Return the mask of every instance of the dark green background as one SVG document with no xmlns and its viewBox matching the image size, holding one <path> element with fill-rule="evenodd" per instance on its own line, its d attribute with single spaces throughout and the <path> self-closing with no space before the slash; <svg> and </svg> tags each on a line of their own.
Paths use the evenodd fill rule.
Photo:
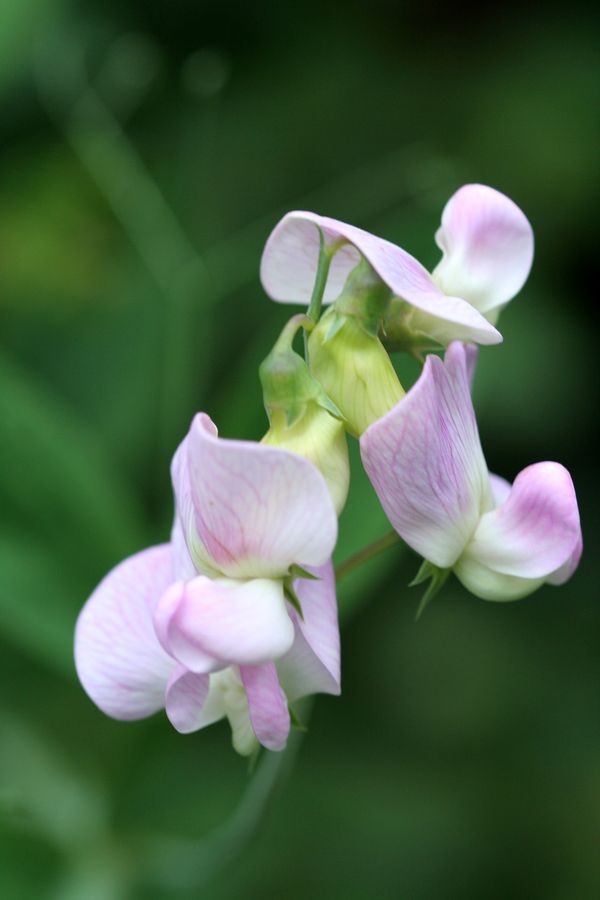
<svg viewBox="0 0 600 900">
<path fill-rule="evenodd" d="M 600 896 L 600 624 L 595 576 L 598 525 L 593 432 L 596 415 L 597 316 L 591 304 L 598 237 L 598 27 L 581 3 L 545 6 L 417 3 L 250 3 L 0 0 L 0 888 L 7 900 L 162 900 L 168 898 L 336 898 L 586 900 Z M 289 208 L 306 208 L 345 219 L 399 242 L 431 268 L 439 256 L 432 239 L 444 202 L 465 181 L 487 182 L 511 195 L 528 214 L 536 233 L 536 259 L 529 283 L 501 319 L 505 345 L 481 353 L 475 397 L 489 467 L 510 479 L 531 461 L 557 458 L 572 470 L 579 495 L 587 550 L 573 582 L 512 605 L 485 604 L 451 581 L 419 623 L 412 623 L 418 596 L 406 587 L 419 563 L 410 552 L 391 551 L 339 588 L 343 625 L 343 696 L 317 700 L 306 737 L 279 769 L 270 757 L 232 831 L 188 853 L 177 839 L 207 835 L 233 812 L 248 782 L 245 762 L 232 753 L 225 724 L 182 738 L 162 715 L 138 724 L 114 723 L 96 710 L 75 680 L 71 646 L 76 613 L 100 577 L 124 555 L 167 536 L 172 512 L 167 463 L 196 409 L 208 410 L 224 434 L 259 439 L 266 425 L 255 371 L 289 311 L 266 301 L 257 276 L 260 251 L 273 224 Z M 351 496 L 341 524 L 340 559 L 385 531 L 386 523 L 357 465 Z M 262 780 L 278 780 L 263 814 Z M 401 363 L 407 385 L 415 371 Z"/>
</svg>

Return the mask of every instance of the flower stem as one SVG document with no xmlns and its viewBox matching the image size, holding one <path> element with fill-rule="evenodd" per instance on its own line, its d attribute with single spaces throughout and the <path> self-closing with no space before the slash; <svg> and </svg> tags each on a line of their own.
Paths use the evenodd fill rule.
<svg viewBox="0 0 600 900">
<path fill-rule="evenodd" d="M 315 325 L 320 317 L 323 298 L 330 266 L 334 255 L 345 241 L 338 239 L 328 246 L 326 244 L 323 232 L 319 227 L 319 253 L 316 276 L 309 306 L 307 312 L 308 316 Z M 305 330 L 305 357 L 308 363 L 308 336 Z"/>
<path fill-rule="evenodd" d="M 378 554 L 400 542 L 400 537 L 396 532 L 392 531 L 363 548 L 338 565 L 335 570 L 336 583 L 353 571 L 358 568 Z"/>
<path fill-rule="evenodd" d="M 290 350 L 298 330 L 302 327 L 306 330 L 310 331 L 314 326 L 313 320 L 306 314 L 300 313 L 292 317 L 283 328 L 273 347 L 275 353 L 279 352 L 283 353 Z"/>
</svg>

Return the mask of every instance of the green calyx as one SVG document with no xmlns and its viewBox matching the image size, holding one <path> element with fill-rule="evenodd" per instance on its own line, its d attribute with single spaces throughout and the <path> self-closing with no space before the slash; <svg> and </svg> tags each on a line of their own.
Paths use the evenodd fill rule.
<svg viewBox="0 0 600 900">
<path fill-rule="evenodd" d="M 415 616 L 415 622 L 419 619 L 430 602 L 441 589 L 445 583 L 450 573 L 451 569 L 443 569 L 424 559 L 414 579 L 410 582 L 409 587 L 417 586 L 429 581 L 429 583 L 421 600 Z"/>
<path fill-rule="evenodd" d="M 296 591 L 295 582 L 299 579 L 304 579 L 314 581 L 319 580 L 319 576 L 313 574 L 297 564 L 293 564 L 289 569 L 288 575 L 283 580 L 283 587 L 285 598 L 292 606 L 303 621 L 303 613 L 301 603 Z"/>
<path fill-rule="evenodd" d="M 264 404 L 271 424 L 279 424 L 282 420 L 289 429 L 306 413 L 309 404 L 313 403 L 321 407 L 336 418 L 341 418 L 341 412 L 327 396 L 319 383 L 310 372 L 307 363 L 292 347 L 294 338 L 300 327 L 311 330 L 314 324 L 308 316 L 300 315 L 294 317 L 286 324 L 272 350 L 259 367 L 259 375 L 263 391 Z"/>
</svg>

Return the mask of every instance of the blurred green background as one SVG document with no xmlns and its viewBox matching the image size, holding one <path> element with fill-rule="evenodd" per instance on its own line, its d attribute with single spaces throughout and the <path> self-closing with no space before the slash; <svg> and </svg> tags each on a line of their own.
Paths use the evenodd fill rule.
<svg viewBox="0 0 600 900">
<path fill-rule="evenodd" d="M 152 900 L 168 898 L 341 898 L 586 900 L 600 896 L 600 619 L 594 577 L 598 528 L 593 428 L 596 411 L 597 312 L 591 307 L 598 224 L 598 22 L 581 2 L 540 6 L 418 2 L 224 4 L 175 0 L 0 0 L 0 836 L 0 893 L 9 900 Z M 536 234 L 536 259 L 529 283 L 501 319 L 505 344 L 481 353 L 475 397 L 489 467 L 510 479 L 529 462 L 556 458 L 572 469 L 580 500 L 587 551 L 573 582 L 512 605 L 485 604 L 450 582 L 417 625 L 412 621 L 419 597 L 406 587 L 419 564 L 413 553 L 392 550 L 339 587 L 343 629 L 343 697 L 317 699 L 307 736 L 285 755 L 268 757 L 251 783 L 224 724 L 181 738 L 162 715 L 131 725 L 108 720 L 90 703 L 75 679 L 71 649 L 74 618 L 99 578 L 124 555 L 167 536 L 172 510 L 167 463 L 196 409 L 208 410 L 224 434 L 258 439 L 266 428 L 256 370 L 290 310 L 266 302 L 257 277 L 260 252 L 272 225 L 289 208 L 307 208 L 347 220 L 395 240 L 432 268 L 439 256 L 432 239 L 445 200 L 464 181 L 487 182 L 511 195 L 529 216 Z M 352 493 L 341 523 L 340 560 L 388 528 L 357 465 Z M 227 830 L 213 833 L 238 808 Z"/>
</svg>

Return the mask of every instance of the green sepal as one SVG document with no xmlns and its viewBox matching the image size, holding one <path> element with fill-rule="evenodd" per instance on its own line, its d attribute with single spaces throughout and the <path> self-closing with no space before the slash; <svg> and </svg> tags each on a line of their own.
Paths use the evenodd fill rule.
<svg viewBox="0 0 600 900">
<path fill-rule="evenodd" d="M 289 714 L 292 727 L 304 733 L 308 732 L 308 727 L 302 723 L 297 714 L 292 707 L 288 705 Z"/>
<path fill-rule="evenodd" d="M 433 598 L 440 590 L 446 581 L 450 573 L 450 569 L 443 569 L 436 566 L 427 560 L 423 561 L 414 579 L 409 583 L 409 587 L 418 586 L 429 580 L 429 583 L 420 601 L 415 617 L 417 622 Z"/>
<path fill-rule="evenodd" d="M 284 594 L 289 603 L 291 604 L 300 617 L 303 622 L 304 618 L 301 603 L 293 586 L 291 577 L 288 576 L 283 582 L 283 586 Z"/>
<path fill-rule="evenodd" d="M 292 564 L 289 569 L 289 577 L 294 578 L 299 578 L 311 580 L 320 580 L 320 577 L 308 571 L 302 567 L 296 564 Z"/>
<path fill-rule="evenodd" d="M 327 395 L 321 387 L 315 402 L 328 412 L 335 418 L 344 422 L 344 416 L 334 402 Z"/>
<path fill-rule="evenodd" d="M 341 330 L 345 323 L 345 316 L 339 314 L 332 308 L 323 320 L 327 322 L 327 329 L 323 337 L 323 344 L 325 344 L 334 338 L 337 333 Z"/>
</svg>

